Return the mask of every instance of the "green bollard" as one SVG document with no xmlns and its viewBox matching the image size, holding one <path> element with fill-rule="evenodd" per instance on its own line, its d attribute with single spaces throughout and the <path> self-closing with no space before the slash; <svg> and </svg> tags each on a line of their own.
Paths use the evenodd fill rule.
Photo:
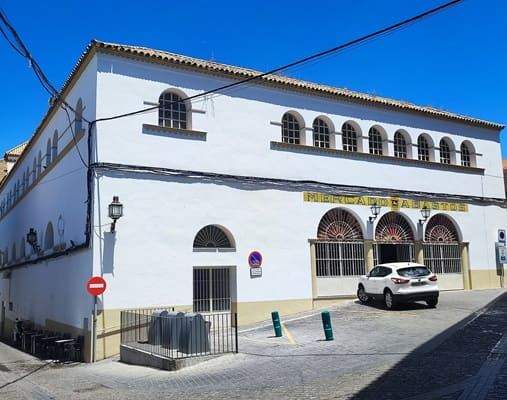
<svg viewBox="0 0 507 400">
<path fill-rule="evenodd" d="M 333 333 L 332 329 L 330 313 L 327 311 L 323 311 L 321 315 L 322 315 L 322 321 L 325 335 L 326 341 L 333 340 Z"/>
<path fill-rule="evenodd" d="M 282 336 L 282 332 L 280 320 L 279 315 L 277 311 L 274 311 L 271 313 L 272 317 L 273 325 L 276 337 L 280 337 Z"/>
</svg>

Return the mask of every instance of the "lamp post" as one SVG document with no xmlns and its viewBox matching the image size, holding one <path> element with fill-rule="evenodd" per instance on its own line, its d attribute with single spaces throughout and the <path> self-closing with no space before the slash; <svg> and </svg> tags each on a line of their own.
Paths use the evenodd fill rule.
<svg viewBox="0 0 507 400">
<path fill-rule="evenodd" d="M 38 243 L 37 234 L 37 232 L 33 229 L 35 228 L 30 228 L 30 229 L 26 237 L 27 241 L 31 246 L 36 253 L 37 253 L 40 251 L 40 247 Z"/>
<path fill-rule="evenodd" d="M 429 217 L 431 213 L 431 210 L 426 206 L 424 206 L 420 211 L 423 218 L 421 219 L 419 219 L 419 224 L 423 225 L 426 222 Z"/>
<path fill-rule="evenodd" d="M 119 202 L 119 196 L 113 196 L 113 201 L 109 204 L 108 209 L 108 216 L 114 221 L 111 223 L 111 227 L 110 232 L 113 233 L 115 232 L 115 226 L 116 222 L 119 218 L 123 216 L 123 204 Z"/>
<path fill-rule="evenodd" d="M 369 222 L 372 223 L 376 219 L 380 212 L 381 206 L 377 205 L 376 201 L 370 208 L 372 214 L 373 215 L 369 217 Z"/>
</svg>

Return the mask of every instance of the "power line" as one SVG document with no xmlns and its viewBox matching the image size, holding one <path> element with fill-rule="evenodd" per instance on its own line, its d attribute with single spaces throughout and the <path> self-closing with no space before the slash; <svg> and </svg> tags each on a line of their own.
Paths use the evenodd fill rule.
<svg viewBox="0 0 507 400">
<path fill-rule="evenodd" d="M 368 41 L 387 34 L 423 19 L 453 6 L 464 0 L 454 0 L 434 8 L 407 19 L 363 36 L 332 48 L 303 58 L 266 72 L 213 89 L 169 103 L 183 102 L 187 102 L 213 94 L 223 94 L 225 91 L 250 82 L 256 80 L 302 65 L 323 57 L 330 55 L 357 45 L 363 44 Z M 152 107 L 104 118 L 98 119 L 94 122 L 107 121 L 122 118 L 139 114 L 159 108 L 158 105 Z"/>
</svg>

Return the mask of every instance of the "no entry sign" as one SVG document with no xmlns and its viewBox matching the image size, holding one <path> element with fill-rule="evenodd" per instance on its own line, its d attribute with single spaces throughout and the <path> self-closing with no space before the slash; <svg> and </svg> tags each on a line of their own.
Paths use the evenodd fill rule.
<svg viewBox="0 0 507 400">
<path fill-rule="evenodd" d="M 90 294 L 94 296 L 97 296 L 101 294 L 105 291 L 106 287 L 106 282 L 102 277 L 98 276 L 93 276 L 95 277 L 90 278 L 87 283 L 87 289 Z"/>
</svg>

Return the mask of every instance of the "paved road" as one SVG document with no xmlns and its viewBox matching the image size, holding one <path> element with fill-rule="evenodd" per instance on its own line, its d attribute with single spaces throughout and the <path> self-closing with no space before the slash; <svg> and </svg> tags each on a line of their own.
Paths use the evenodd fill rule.
<svg viewBox="0 0 507 400">
<path fill-rule="evenodd" d="M 313 312 L 283 319 L 285 336 L 275 338 L 270 324 L 249 327 L 239 334 L 240 353 L 226 355 L 179 371 L 171 372 L 122 364 L 115 358 L 91 364 L 59 365 L 42 361 L 0 343 L 0 399 L 178 399 L 185 398 L 226 399 L 407 399 L 414 400 L 437 399 L 507 399 L 507 291 L 503 290 L 443 292 L 438 309 L 431 309 L 419 304 L 395 311 L 388 311 L 379 306 L 366 306 L 353 301 L 347 301 L 328 308 L 332 317 L 334 341 L 325 341 L 320 313 Z"/>
</svg>

